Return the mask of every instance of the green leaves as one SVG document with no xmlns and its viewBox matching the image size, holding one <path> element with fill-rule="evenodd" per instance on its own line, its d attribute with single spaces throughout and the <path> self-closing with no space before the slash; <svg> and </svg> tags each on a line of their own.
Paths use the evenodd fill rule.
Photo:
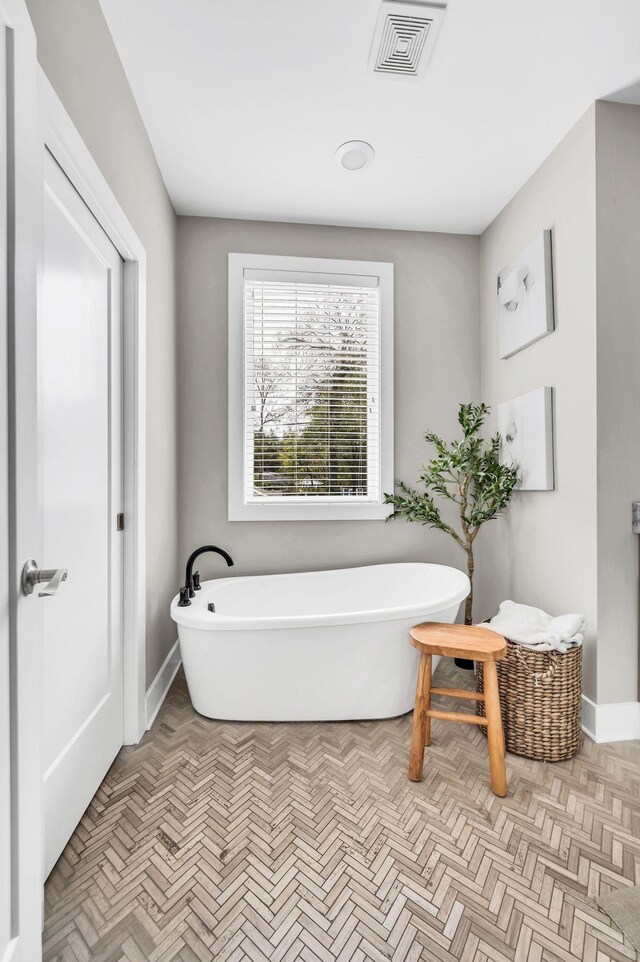
<svg viewBox="0 0 640 962">
<path fill-rule="evenodd" d="M 458 421 L 462 429 L 465 438 L 474 437 L 483 425 L 486 418 L 490 412 L 490 408 L 486 404 L 482 403 L 478 405 L 466 404 L 460 404 L 458 416 Z"/>
<path fill-rule="evenodd" d="M 427 494 L 422 494 L 409 487 L 402 482 L 398 482 L 397 487 L 401 494 L 395 495 L 385 494 L 384 504 L 394 504 L 394 513 L 389 517 L 404 516 L 412 521 L 437 527 L 442 527 L 444 523 L 441 518 L 440 513 L 432 498 Z"/>
<path fill-rule="evenodd" d="M 394 505 L 394 511 L 389 520 L 402 517 L 411 522 L 429 525 L 449 533 L 465 550 L 469 551 L 481 525 L 498 516 L 508 503 L 518 480 L 516 470 L 498 461 L 500 438 L 497 434 L 487 442 L 478 435 L 490 411 L 486 404 L 460 404 L 458 419 L 462 434 L 461 439 L 448 443 L 431 431 L 425 435 L 425 440 L 435 448 L 435 457 L 424 467 L 420 479 L 425 491 L 418 491 L 401 482 L 397 483 L 395 494 L 385 494 L 385 503 Z M 443 520 L 433 495 L 458 504 L 461 532 L 457 531 Z"/>
</svg>

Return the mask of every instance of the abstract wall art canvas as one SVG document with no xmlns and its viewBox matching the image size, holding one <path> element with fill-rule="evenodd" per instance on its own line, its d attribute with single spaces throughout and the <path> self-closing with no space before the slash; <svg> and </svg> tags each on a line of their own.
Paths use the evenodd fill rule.
<svg viewBox="0 0 640 962">
<path fill-rule="evenodd" d="M 497 299 L 499 326 L 500 357 L 506 359 L 554 330 L 554 314 L 552 268 L 551 230 L 544 230 L 512 261 L 497 276 Z"/>
<path fill-rule="evenodd" d="M 499 404 L 498 409 L 498 429 L 501 437 L 500 450 L 500 462 L 517 468 L 520 479 L 517 491 L 554 490 L 553 411 L 553 392 L 551 387 L 544 387 Z"/>
</svg>

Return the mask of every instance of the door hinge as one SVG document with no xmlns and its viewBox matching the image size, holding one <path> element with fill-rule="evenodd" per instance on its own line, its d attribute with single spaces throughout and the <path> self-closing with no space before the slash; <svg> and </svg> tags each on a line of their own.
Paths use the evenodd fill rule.
<svg viewBox="0 0 640 962">
<path fill-rule="evenodd" d="M 116 517 L 116 531 L 120 531 L 124 530 L 124 513 L 118 513 Z"/>
</svg>

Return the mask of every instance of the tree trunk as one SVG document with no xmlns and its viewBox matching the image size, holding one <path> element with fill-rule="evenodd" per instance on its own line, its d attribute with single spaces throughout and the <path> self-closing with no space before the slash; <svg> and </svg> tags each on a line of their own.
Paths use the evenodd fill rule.
<svg viewBox="0 0 640 962">
<path fill-rule="evenodd" d="M 465 603 L 465 625 L 473 625 L 473 580 L 474 568 L 473 547 L 470 542 L 466 547 L 467 555 L 467 571 L 470 582 L 470 591 Z M 468 670 L 473 670 L 474 665 L 473 661 L 466 659 L 455 659 L 455 662 L 458 667 Z"/>
<path fill-rule="evenodd" d="M 473 625 L 473 583 L 474 567 L 473 548 L 471 544 L 467 548 L 467 571 L 470 582 L 470 591 L 465 604 L 465 625 Z"/>
</svg>

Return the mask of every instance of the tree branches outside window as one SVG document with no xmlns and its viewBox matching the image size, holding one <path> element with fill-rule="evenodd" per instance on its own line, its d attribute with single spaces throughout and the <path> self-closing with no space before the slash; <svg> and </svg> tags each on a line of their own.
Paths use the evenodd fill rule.
<svg viewBox="0 0 640 962">
<path fill-rule="evenodd" d="M 266 336 L 265 353 L 256 355 L 253 364 L 253 414 L 254 418 L 253 459 L 254 490 L 261 495 L 298 496 L 366 496 L 368 481 L 369 420 L 367 391 L 369 368 L 369 320 L 366 297 L 359 293 L 339 293 L 329 290 L 295 312 L 295 319 L 279 328 L 272 325 Z"/>
</svg>

